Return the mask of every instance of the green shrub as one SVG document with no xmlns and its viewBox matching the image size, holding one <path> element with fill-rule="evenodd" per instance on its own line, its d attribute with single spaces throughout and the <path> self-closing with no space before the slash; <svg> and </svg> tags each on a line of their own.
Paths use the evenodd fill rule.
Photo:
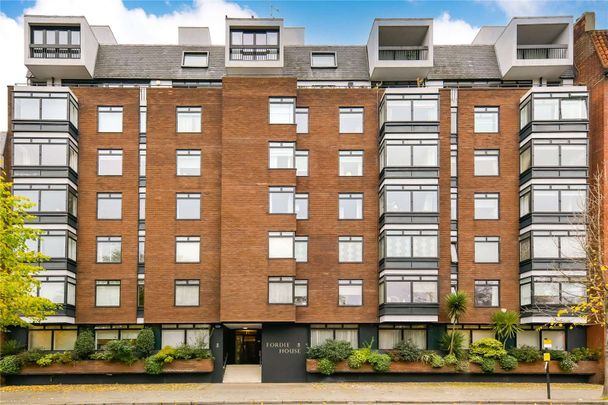
<svg viewBox="0 0 608 405">
<path fill-rule="evenodd" d="M 136 360 L 134 348 L 131 342 L 127 340 L 114 340 L 109 342 L 105 345 L 104 350 L 108 353 L 108 360 L 131 364 Z"/>
<path fill-rule="evenodd" d="M 47 354 L 43 356 L 36 361 L 36 364 L 41 367 L 45 367 L 49 366 L 53 363 L 54 357 L 54 355 L 52 354 Z"/>
<path fill-rule="evenodd" d="M 576 362 L 581 361 L 596 361 L 600 359 L 601 354 L 599 350 L 595 350 L 584 347 L 580 347 L 572 350 L 571 354 Z"/>
<path fill-rule="evenodd" d="M 154 332 L 149 328 L 144 328 L 139 332 L 135 341 L 135 352 L 138 357 L 142 358 L 150 356 L 154 352 L 155 346 L 155 339 Z"/>
<path fill-rule="evenodd" d="M 321 359 L 322 357 L 323 351 L 321 345 L 316 345 L 318 346 L 307 347 L 307 352 L 306 357 L 309 359 Z"/>
<path fill-rule="evenodd" d="M 484 338 L 475 342 L 470 346 L 469 351 L 470 354 L 492 359 L 497 360 L 507 355 L 507 351 L 503 347 L 502 343 L 495 339 L 491 338 Z"/>
<path fill-rule="evenodd" d="M 309 349 L 308 353 L 309 357 L 312 353 L 315 357 L 311 357 L 308 358 L 324 359 L 328 359 L 335 363 L 340 361 L 345 360 L 353 353 L 353 349 L 350 343 L 345 341 L 331 340 L 326 340 L 323 344 L 318 346 L 314 348 Z"/>
<path fill-rule="evenodd" d="M 439 341 L 439 346 L 441 350 L 447 353 L 451 353 L 455 355 L 459 359 L 464 356 L 464 334 L 459 331 L 452 331 L 442 335 Z M 451 338 L 454 334 L 453 339 Z"/>
<path fill-rule="evenodd" d="M 482 364 L 480 363 L 484 360 L 483 359 L 482 357 L 477 355 L 473 355 L 469 353 L 469 355 L 468 359 L 470 363 L 477 364 Z"/>
<path fill-rule="evenodd" d="M 412 340 L 408 339 L 400 342 L 395 348 L 396 351 L 393 354 L 394 359 L 398 361 L 411 362 L 419 361 L 422 354 L 422 350 L 418 348 Z"/>
<path fill-rule="evenodd" d="M 572 372 L 577 366 L 573 356 L 570 354 L 566 354 L 559 362 L 559 366 L 562 371 L 567 372 Z"/>
<path fill-rule="evenodd" d="M 434 352 L 424 352 L 421 356 L 420 360 L 424 363 L 434 368 L 442 368 L 445 364 L 445 362 L 443 358 L 438 354 Z"/>
<path fill-rule="evenodd" d="M 1 347 L 0 353 L 2 357 L 4 357 L 18 354 L 24 350 L 24 347 L 17 340 L 11 339 L 4 342 Z"/>
<path fill-rule="evenodd" d="M 175 359 L 183 359 L 183 360 L 195 358 L 195 348 L 191 346 L 185 345 L 181 345 L 177 347 L 176 347 L 174 352 L 172 356 Z"/>
<path fill-rule="evenodd" d="M 19 374 L 22 367 L 22 363 L 17 355 L 9 355 L 0 359 L 0 375 Z"/>
<path fill-rule="evenodd" d="M 520 362 L 529 363 L 533 363 L 539 361 L 543 358 L 542 352 L 536 348 L 531 346 L 520 346 L 522 347 L 513 348 L 509 350 L 509 355 L 513 356 Z"/>
<path fill-rule="evenodd" d="M 93 353 L 88 357 L 92 360 L 111 360 L 111 353 L 110 353 L 106 351 L 101 351 Z"/>
<path fill-rule="evenodd" d="M 44 356 L 44 352 L 43 352 L 39 349 L 31 349 L 31 350 L 20 353 L 17 356 L 23 365 L 28 364 L 33 364 L 37 362 L 37 360 Z"/>
<path fill-rule="evenodd" d="M 374 371 L 379 372 L 387 372 L 390 367 L 391 363 L 391 359 L 390 355 L 377 352 L 372 352 L 369 356 L 368 361 L 372 367 Z"/>
<path fill-rule="evenodd" d="M 70 351 L 67 351 L 59 353 L 55 353 L 53 361 L 57 363 L 64 364 L 70 363 L 74 360 L 73 357 L 73 353 Z"/>
<path fill-rule="evenodd" d="M 502 369 L 508 371 L 515 369 L 518 365 L 518 362 L 516 358 L 510 355 L 506 355 L 499 360 L 499 363 Z"/>
<path fill-rule="evenodd" d="M 354 350 L 352 354 L 348 357 L 347 361 L 350 368 L 355 369 L 359 369 L 367 362 L 369 357 L 369 353 L 367 349 L 357 349 L 359 350 Z"/>
<path fill-rule="evenodd" d="M 552 360 L 556 361 L 560 361 L 571 355 L 567 352 L 562 350 L 558 350 L 554 349 L 555 350 L 548 350 L 544 351 L 550 353 L 551 359 Z"/>
<path fill-rule="evenodd" d="M 469 362 L 465 360 L 459 360 L 455 366 L 455 370 L 461 372 L 469 371 L 468 370 L 469 366 Z"/>
<path fill-rule="evenodd" d="M 444 360 L 445 365 L 451 366 L 455 366 L 457 365 L 459 361 L 455 354 L 449 354 L 445 356 L 443 360 Z"/>
<path fill-rule="evenodd" d="M 318 361 L 318 365 L 317 365 L 319 372 L 325 375 L 332 375 L 335 371 L 335 363 L 327 358 L 323 358 Z"/>
<path fill-rule="evenodd" d="M 495 372 L 495 368 L 496 362 L 493 358 L 488 357 L 484 358 L 483 358 L 480 364 L 480 366 L 481 370 L 485 373 L 493 373 Z"/>
<path fill-rule="evenodd" d="M 154 356 L 151 356 L 145 359 L 144 368 L 145 373 L 154 375 L 159 374 L 163 371 L 162 370 L 163 364 L 155 359 Z"/>
<path fill-rule="evenodd" d="M 86 359 L 95 352 L 95 339 L 93 331 L 87 329 L 80 332 L 77 337 L 74 346 L 74 354 L 77 359 Z"/>
</svg>

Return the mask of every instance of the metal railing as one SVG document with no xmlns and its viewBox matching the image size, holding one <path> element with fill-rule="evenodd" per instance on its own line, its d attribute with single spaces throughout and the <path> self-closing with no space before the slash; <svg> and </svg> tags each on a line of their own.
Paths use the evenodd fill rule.
<svg viewBox="0 0 608 405">
<path fill-rule="evenodd" d="M 279 60 L 279 48 L 267 47 L 260 48 L 256 47 L 242 47 L 238 48 L 230 48 L 230 60 L 235 61 L 275 61 Z"/>
<path fill-rule="evenodd" d="M 30 46 L 30 58 L 57 59 L 80 59 L 81 55 L 81 50 L 80 46 Z"/>
<path fill-rule="evenodd" d="M 379 52 L 379 60 L 427 60 L 428 56 L 428 47 L 380 47 Z"/>
<path fill-rule="evenodd" d="M 517 59 L 563 59 L 568 58 L 567 45 L 523 45 L 517 47 Z"/>
</svg>

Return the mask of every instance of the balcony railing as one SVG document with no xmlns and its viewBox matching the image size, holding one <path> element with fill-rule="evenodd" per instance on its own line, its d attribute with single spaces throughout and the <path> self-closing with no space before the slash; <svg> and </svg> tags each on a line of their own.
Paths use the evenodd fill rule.
<svg viewBox="0 0 608 405">
<path fill-rule="evenodd" d="M 567 58 L 568 54 L 567 49 L 567 45 L 522 45 L 517 47 L 517 59 L 563 59 Z"/>
<path fill-rule="evenodd" d="M 81 50 L 80 46 L 69 46 L 65 45 L 59 46 L 44 46 L 32 45 L 30 48 L 30 57 L 40 59 L 80 59 L 81 55 Z"/>
<path fill-rule="evenodd" d="M 379 60 L 396 60 L 400 61 L 405 60 L 427 60 L 428 56 L 428 47 L 418 47 L 405 46 L 401 47 L 379 47 Z"/>
<path fill-rule="evenodd" d="M 275 61 L 279 60 L 279 47 L 240 47 L 238 48 L 230 48 L 230 60 L 235 61 Z"/>
</svg>

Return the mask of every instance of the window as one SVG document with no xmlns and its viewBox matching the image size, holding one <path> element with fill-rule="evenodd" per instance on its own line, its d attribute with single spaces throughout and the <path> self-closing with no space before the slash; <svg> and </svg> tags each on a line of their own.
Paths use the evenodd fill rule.
<svg viewBox="0 0 608 405">
<path fill-rule="evenodd" d="M 361 306 L 363 302 L 363 280 L 339 280 L 338 285 L 338 306 Z"/>
<path fill-rule="evenodd" d="M 145 260 L 145 235 L 142 235 L 138 236 L 138 264 L 143 264 Z"/>
<path fill-rule="evenodd" d="M 348 151 L 339 151 L 339 176 L 363 176 L 363 151 L 350 150 Z"/>
<path fill-rule="evenodd" d="M 458 219 L 458 197 L 457 193 L 452 192 L 450 195 L 450 204 L 451 202 L 450 209 L 450 217 L 451 221 L 457 221 Z"/>
<path fill-rule="evenodd" d="M 474 176 L 499 176 L 499 150 L 475 150 L 474 155 Z"/>
<path fill-rule="evenodd" d="M 176 219 L 195 220 L 200 219 L 201 213 L 200 197 L 200 193 L 176 193 Z"/>
<path fill-rule="evenodd" d="M 34 205 L 26 210 L 32 212 L 46 212 L 50 213 L 57 212 L 67 212 L 73 215 L 77 215 L 77 199 L 76 192 L 70 187 L 66 185 L 35 185 L 17 184 L 13 186 L 13 195 L 28 198 Z"/>
<path fill-rule="evenodd" d="M 122 166 L 123 150 L 98 150 L 98 176 L 122 176 Z"/>
<path fill-rule="evenodd" d="M 294 207 L 295 187 L 269 187 L 269 214 L 294 214 Z"/>
<path fill-rule="evenodd" d="M 330 68 L 337 67 L 336 56 L 336 52 L 311 52 L 311 68 Z"/>
<path fill-rule="evenodd" d="M 176 176 L 201 176 L 201 150 L 176 150 Z"/>
<path fill-rule="evenodd" d="M 200 133 L 202 129 L 202 107 L 176 107 L 176 116 L 177 126 L 176 131 L 179 133 Z"/>
<path fill-rule="evenodd" d="M 474 133 L 495 133 L 499 132 L 499 107 L 475 107 L 474 112 Z"/>
<path fill-rule="evenodd" d="M 484 237 L 475 237 L 474 243 L 475 251 L 475 263 L 498 263 L 500 260 L 500 238 L 493 236 L 488 236 Z"/>
<path fill-rule="evenodd" d="M 380 286 L 380 297 L 384 299 L 380 302 L 389 304 L 394 303 L 438 303 L 438 285 L 436 276 L 386 276 L 381 279 Z"/>
<path fill-rule="evenodd" d="M 175 280 L 175 306 L 199 306 L 200 288 L 200 280 L 193 279 L 195 280 Z"/>
<path fill-rule="evenodd" d="M 387 140 L 381 148 L 380 153 L 380 169 L 387 167 L 438 167 L 438 142 L 434 140 L 421 140 L 417 141 L 411 140 Z"/>
<path fill-rule="evenodd" d="M 475 207 L 474 216 L 475 219 L 490 219 L 490 220 L 499 218 L 499 193 L 475 193 L 474 198 L 474 209 Z"/>
<path fill-rule="evenodd" d="M 111 133 L 123 132 L 123 107 L 116 106 L 114 107 L 104 107 L 100 106 L 98 109 L 98 132 Z"/>
<path fill-rule="evenodd" d="M 380 241 L 380 252 L 381 258 L 438 258 L 438 239 L 436 231 L 420 231 L 398 230 L 387 230 L 381 234 Z"/>
<path fill-rule="evenodd" d="M 295 239 L 294 246 L 295 258 L 296 262 L 308 262 L 308 236 L 296 236 Z"/>
<path fill-rule="evenodd" d="M 390 94 L 385 96 L 385 100 L 381 107 L 380 115 L 381 123 L 388 121 L 404 122 L 417 121 L 425 122 L 438 121 L 438 94 Z"/>
<path fill-rule="evenodd" d="M 536 141 L 533 145 L 532 156 L 533 154 L 533 166 L 538 167 L 555 167 L 559 166 L 576 167 L 583 167 L 587 165 L 587 145 L 582 143 L 576 144 L 572 143 L 568 144 L 544 143 Z"/>
<path fill-rule="evenodd" d="M 358 348 L 358 329 L 357 325 L 342 325 L 338 324 L 326 325 L 316 325 L 312 324 L 310 332 L 310 346 L 317 346 L 322 344 L 329 340 L 337 340 L 349 342 L 353 348 Z"/>
<path fill-rule="evenodd" d="M 121 219 L 122 215 L 122 193 L 97 193 L 97 219 Z"/>
<path fill-rule="evenodd" d="M 308 306 L 308 280 L 295 280 L 294 289 L 294 304 L 297 306 Z"/>
<path fill-rule="evenodd" d="M 582 246 L 584 239 L 585 233 L 576 231 L 534 231 L 531 233 L 532 241 L 532 258 L 539 259 L 555 259 L 559 258 L 564 259 L 580 259 L 585 257 L 585 252 Z M 525 237 L 522 242 L 526 240 Z"/>
<path fill-rule="evenodd" d="M 22 138 L 17 138 L 13 140 L 13 148 L 14 166 L 68 166 L 77 172 L 77 153 L 74 145 L 66 139 Z"/>
<path fill-rule="evenodd" d="M 522 330 L 518 332 L 516 337 L 517 343 L 517 347 L 527 346 L 531 346 L 539 349 L 540 335 L 540 331 L 536 330 Z"/>
<path fill-rule="evenodd" d="M 136 325 L 126 328 L 118 326 L 114 330 L 114 326 L 104 326 L 100 327 L 95 331 L 96 339 L 96 346 L 98 350 L 101 350 L 109 341 L 114 340 L 127 340 L 132 342 L 133 344 L 143 326 Z"/>
<path fill-rule="evenodd" d="M 586 201 L 586 185 L 579 186 L 573 185 L 569 186 L 563 185 L 534 185 L 531 190 L 532 194 L 532 211 L 542 213 L 566 213 L 581 212 L 585 211 Z"/>
<path fill-rule="evenodd" d="M 308 176 L 309 172 L 308 168 L 309 166 L 309 150 L 297 150 L 295 153 L 295 160 L 296 176 L 304 176 L 302 177 Z"/>
<path fill-rule="evenodd" d="M 308 193 L 302 193 L 300 194 L 295 194 L 295 207 L 296 219 L 300 220 L 304 220 L 308 219 L 309 196 Z"/>
<path fill-rule="evenodd" d="M 96 280 L 96 307 L 120 307 L 120 302 L 121 282 L 118 280 Z"/>
<path fill-rule="evenodd" d="M 341 236 L 338 238 L 339 248 L 339 263 L 359 263 L 363 262 L 363 236 Z"/>
<path fill-rule="evenodd" d="M 457 177 L 458 171 L 458 151 L 456 150 L 451 150 L 450 153 L 450 176 L 453 177 Z"/>
<path fill-rule="evenodd" d="M 288 169 L 295 168 L 294 160 L 295 152 L 295 143 L 291 142 L 269 142 L 269 169 Z"/>
<path fill-rule="evenodd" d="M 475 280 L 475 289 L 474 293 L 475 297 L 475 306 L 480 307 L 498 307 L 500 302 L 499 297 L 499 290 L 500 282 L 497 280 Z"/>
<path fill-rule="evenodd" d="M 380 209 L 381 214 L 385 212 L 394 213 L 433 213 L 437 212 L 438 202 L 438 195 L 437 186 L 391 185 L 387 185 L 381 190 L 380 197 L 381 206 Z"/>
<path fill-rule="evenodd" d="M 139 123 L 139 128 L 140 134 L 145 134 L 147 130 L 147 106 L 140 106 Z"/>
<path fill-rule="evenodd" d="M 268 304 L 293 304 L 294 300 L 294 277 L 268 277 Z"/>
<path fill-rule="evenodd" d="M 532 148 L 531 147 L 527 147 L 520 152 L 520 173 L 522 173 L 531 168 L 531 152 Z"/>
<path fill-rule="evenodd" d="M 146 214 L 146 197 L 145 188 L 140 188 L 139 197 L 139 202 L 138 219 L 141 221 L 145 220 Z"/>
<path fill-rule="evenodd" d="M 418 349 L 426 350 L 427 346 L 426 339 L 426 329 L 414 329 L 394 328 L 390 326 L 386 326 L 380 325 L 378 347 L 381 350 L 393 350 L 401 341 L 411 341 Z"/>
<path fill-rule="evenodd" d="M 295 124 L 295 106 L 296 100 L 292 97 L 269 97 L 269 124 Z"/>
<path fill-rule="evenodd" d="M 62 351 L 60 350 L 67 351 L 72 350 L 77 336 L 77 330 L 75 326 L 65 326 L 61 329 L 30 329 L 28 332 L 28 349 L 30 350 L 34 349 L 45 350 Z"/>
<path fill-rule="evenodd" d="M 208 52 L 183 52 L 182 67 L 208 67 Z"/>
<path fill-rule="evenodd" d="M 71 108 L 76 102 L 66 93 L 58 93 L 54 92 L 48 93 L 17 93 L 14 93 L 14 99 L 13 120 L 37 120 L 64 121 L 68 120 L 68 104 Z M 77 127 L 77 116 L 78 112 L 77 107 L 69 112 L 75 116 L 70 116 L 70 120 L 74 122 L 74 126 Z"/>
<path fill-rule="evenodd" d="M 363 121 L 364 109 L 361 107 L 341 107 L 339 110 L 339 133 L 363 133 Z"/>
<path fill-rule="evenodd" d="M 122 239 L 120 236 L 116 237 L 110 236 L 102 236 L 97 238 L 97 263 L 121 263 L 121 257 Z"/>
<path fill-rule="evenodd" d="M 566 350 L 566 332 L 563 330 L 541 330 L 542 342 L 544 339 L 548 339 L 552 341 L 552 350 Z"/>
<path fill-rule="evenodd" d="M 351 194 L 339 193 L 339 219 L 363 219 L 363 193 L 349 193 Z"/>
<path fill-rule="evenodd" d="M 294 246 L 295 232 L 268 232 L 269 259 L 290 259 L 294 258 Z"/>
<path fill-rule="evenodd" d="M 196 236 L 177 236 L 175 242 L 176 246 L 175 250 L 176 254 L 176 258 L 175 259 L 176 263 L 200 263 L 200 237 Z"/>
<path fill-rule="evenodd" d="M 309 108 L 300 107 L 295 109 L 295 113 L 296 129 L 296 133 L 301 134 L 305 134 L 309 132 Z"/>
<path fill-rule="evenodd" d="M 76 251 L 77 245 L 76 236 L 70 232 L 59 230 L 50 230 L 46 231 L 43 231 L 39 239 L 35 241 L 27 239 L 26 244 L 29 250 L 35 252 L 39 252 L 53 259 L 65 259 L 65 258 L 76 261 Z"/>
<path fill-rule="evenodd" d="M 146 145 L 144 144 L 140 144 L 139 149 L 139 176 L 141 177 L 145 177 L 146 173 L 146 166 L 147 156 Z"/>
<path fill-rule="evenodd" d="M 161 325 L 161 347 L 169 346 L 173 347 L 177 347 L 184 344 L 191 345 L 199 345 L 205 348 L 209 348 L 210 334 L 209 326 L 202 324 L 183 324 L 173 324 L 169 325 Z"/>
<path fill-rule="evenodd" d="M 586 98 L 564 98 L 564 96 L 568 94 L 561 93 L 563 94 L 543 94 L 544 97 L 535 96 L 533 102 L 534 120 L 546 121 L 559 120 L 583 120 L 587 119 L 587 102 Z M 560 97 L 558 98 L 551 98 L 553 97 Z"/>
<path fill-rule="evenodd" d="M 576 120 L 587 119 L 587 104 L 585 99 L 561 99 L 561 118 L 565 120 L 569 119 Z"/>
</svg>

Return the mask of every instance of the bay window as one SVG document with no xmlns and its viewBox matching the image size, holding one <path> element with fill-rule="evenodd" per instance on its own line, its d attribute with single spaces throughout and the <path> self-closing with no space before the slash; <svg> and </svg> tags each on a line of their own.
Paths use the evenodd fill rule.
<svg viewBox="0 0 608 405">
<path fill-rule="evenodd" d="M 380 155 L 380 169 L 391 167 L 436 167 L 438 164 L 438 141 L 432 140 L 386 140 L 381 148 Z"/>
<path fill-rule="evenodd" d="M 381 258 L 438 258 L 438 239 L 436 231 L 387 230 L 382 233 L 380 237 L 380 252 Z"/>
<path fill-rule="evenodd" d="M 380 113 L 381 119 L 381 123 L 388 122 L 405 122 L 418 121 L 423 122 L 438 121 L 438 116 L 439 106 L 437 94 L 387 94 L 384 98 Z"/>
<path fill-rule="evenodd" d="M 436 213 L 438 205 L 438 195 L 437 186 L 391 185 L 386 185 L 381 191 L 380 200 L 381 202 L 380 213 L 388 212 L 403 213 Z"/>
</svg>

